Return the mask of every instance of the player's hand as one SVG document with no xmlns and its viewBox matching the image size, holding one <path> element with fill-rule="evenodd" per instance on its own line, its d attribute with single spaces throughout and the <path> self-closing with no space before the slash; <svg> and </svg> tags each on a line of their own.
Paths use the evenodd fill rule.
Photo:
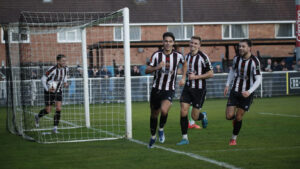
<svg viewBox="0 0 300 169">
<path fill-rule="evenodd" d="M 188 79 L 191 80 L 197 79 L 197 77 L 193 72 L 188 74 Z"/>
<path fill-rule="evenodd" d="M 64 83 L 64 87 L 66 88 L 70 86 L 69 85 L 68 83 Z"/>
<path fill-rule="evenodd" d="M 225 86 L 224 91 L 224 96 L 225 98 L 227 94 L 229 89 L 229 86 Z"/>
<path fill-rule="evenodd" d="M 184 86 L 185 84 L 185 79 L 183 77 L 179 82 L 179 86 Z"/>
<path fill-rule="evenodd" d="M 162 61 L 162 63 L 161 61 L 157 67 L 157 71 L 158 70 L 165 66 L 165 62 Z"/>
<path fill-rule="evenodd" d="M 243 92 L 242 93 L 243 97 L 246 98 L 250 96 L 250 92 L 246 91 L 245 91 Z"/>
</svg>

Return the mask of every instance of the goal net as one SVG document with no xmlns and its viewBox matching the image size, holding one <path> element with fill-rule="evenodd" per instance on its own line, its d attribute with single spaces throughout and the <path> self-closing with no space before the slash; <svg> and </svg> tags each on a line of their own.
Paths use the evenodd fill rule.
<svg viewBox="0 0 300 169">
<path fill-rule="evenodd" d="M 118 11 L 110 13 L 93 13 L 89 12 L 77 13 L 22 12 L 19 23 L 11 24 L 4 29 L 7 36 L 8 55 L 7 59 L 8 67 L 7 71 L 8 105 L 7 127 L 11 132 L 36 141 L 42 143 L 74 142 L 126 138 L 132 138 L 131 115 L 130 65 L 129 36 L 129 11 L 127 7 Z M 68 87 L 62 88 L 62 104 L 57 133 L 53 132 L 54 124 L 54 117 L 56 113 L 56 101 L 51 108 L 51 112 L 39 119 L 39 126 L 36 126 L 35 116 L 39 114 L 40 110 L 45 109 L 44 88 L 41 79 L 51 67 L 57 64 L 56 57 L 59 53 L 66 56 L 68 71 L 67 79 Z M 61 74 L 53 79 L 59 81 Z"/>
</svg>

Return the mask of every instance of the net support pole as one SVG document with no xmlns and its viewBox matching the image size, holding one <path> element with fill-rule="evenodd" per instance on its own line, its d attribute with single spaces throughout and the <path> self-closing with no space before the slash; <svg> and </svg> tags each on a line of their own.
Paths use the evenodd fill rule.
<svg viewBox="0 0 300 169">
<path fill-rule="evenodd" d="M 124 31 L 123 36 L 124 42 L 124 46 L 125 74 L 125 97 L 126 115 L 126 138 L 131 139 L 132 137 L 132 114 L 131 95 L 131 88 L 130 61 L 130 41 L 129 14 L 129 9 L 126 7 L 122 9 L 123 11 L 123 29 Z"/>
<path fill-rule="evenodd" d="M 84 99 L 84 103 L 85 117 L 86 127 L 89 128 L 90 126 L 89 102 L 89 93 L 88 76 L 88 71 L 87 60 L 87 56 L 86 33 L 86 28 L 82 28 L 81 30 L 82 46 L 82 52 L 83 70 L 83 75 Z"/>
</svg>

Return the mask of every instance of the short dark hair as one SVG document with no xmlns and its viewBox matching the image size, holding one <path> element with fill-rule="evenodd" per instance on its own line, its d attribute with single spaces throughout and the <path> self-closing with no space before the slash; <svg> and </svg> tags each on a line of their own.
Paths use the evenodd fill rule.
<svg viewBox="0 0 300 169">
<path fill-rule="evenodd" d="M 249 47 L 252 47 L 252 41 L 249 39 L 244 39 L 239 42 L 246 42 Z"/>
<path fill-rule="evenodd" d="M 166 37 L 170 37 L 174 40 L 172 41 L 175 41 L 175 37 L 173 33 L 171 32 L 165 32 L 163 35 L 163 39 Z"/>
<path fill-rule="evenodd" d="M 66 58 L 66 56 L 62 54 L 58 54 L 56 58 L 57 61 L 61 60 L 62 58 Z"/>
<path fill-rule="evenodd" d="M 192 36 L 191 39 L 194 39 L 199 40 L 199 41 L 201 45 L 202 40 L 200 36 Z"/>
</svg>

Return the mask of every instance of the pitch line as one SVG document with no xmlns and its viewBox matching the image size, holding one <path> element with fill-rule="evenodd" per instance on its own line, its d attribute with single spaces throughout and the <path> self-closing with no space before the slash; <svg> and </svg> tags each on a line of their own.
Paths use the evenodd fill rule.
<svg viewBox="0 0 300 169">
<path fill-rule="evenodd" d="M 231 169 L 239 169 L 239 168 L 230 164 L 223 162 L 212 159 L 192 153 L 181 151 L 170 148 L 162 147 L 164 146 L 154 145 L 156 148 L 171 152 L 178 154 L 185 155 L 195 159 L 200 160 L 217 165 L 223 167 Z M 148 144 L 144 142 L 138 140 L 132 139 L 128 139 L 131 141 L 135 143 L 147 146 Z"/>
<path fill-rule="evenodd" d="M 243 151 L 255 151 L 268 150 L 272 151 L 273 150 L 285 150 L 296 149 L 300 149 L 300 146 L 294 146 L 290 147 L 279 147 L 271 148 L 273 147 L 269 148 L 256 148 L 240 149 L 227 149 L 213 150 L 209 150 L 195 151 L 198 152 L 208 153 L 213 152 L 228 152 Z"/>
<path fill-rule="evenodd" d="M 262 112 L 258 112 L 258 114 L 267 115 L 279 116 L 286 117 L 294 117 L 299 118 L 300 116 L 298 115 L 283 114 L 272 113 Z"/>
<path fill-rule="evenodd" d="M 217 165 L 223 167 L 230 169 L 241 169 L 237 167 L 230 164 L 212 159 L 192 153 L 181 151 L 170 148 L 165 147 L 157 145 L 154 145 L 156 148 L 171 152 L 178 154 L 185 155 L 195 159 L 200 160 Z M 106 131 L 102 131 L 101 129 L 98 129 L 90 127 L 89 129 L 100 132 L 104 132 L 111 135 L 121 138 L 123 136 L 120 136 L 116 134 Z M 130 141 L 139 144 L 147 146 L 148 144 L 144 142 L 134 139 L 127 139 Z M 64 120 L 59 120 L 63 123 L 65 123 L 75 127 L 78 127 L 78 125 Z M 45 116 L 45 118 L 50 119 L 52 118 Z M 29 113 L 36 114 L 32 112 L 31 112 Z M 73 142 L 77 142 L 79 141 L 75 141 Z"/>
</svg>

